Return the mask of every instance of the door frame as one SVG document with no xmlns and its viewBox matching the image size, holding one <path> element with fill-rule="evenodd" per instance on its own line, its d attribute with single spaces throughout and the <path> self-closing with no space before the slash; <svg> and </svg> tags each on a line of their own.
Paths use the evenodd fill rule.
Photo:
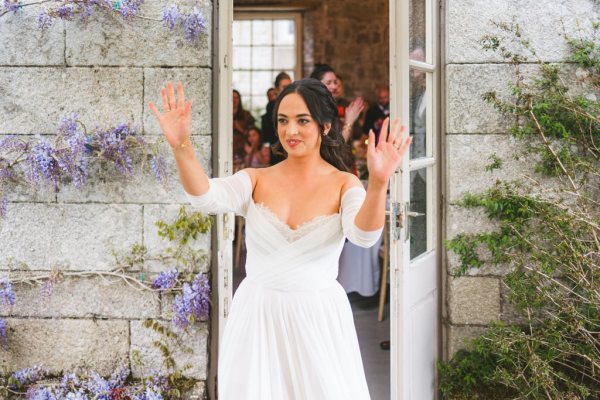
<svg viewBox="0 0 600 400">
<path fill-rule="evenodd" d="M 442 107 L 443 85 L 443 65 L 441 12 L 444 0 L 427 0 L 425 25 L 426 33 L 426 58 L 433 67 L 428 69 L 432 74 L 427 77 L 427 86 L 431 88 L 432 95 L 428 100 L 427 113 L 431 115 L 427 123 L 427 131 L 433 132 L 434 145 L 432 155 L 436 164 L 432 168 L 435 175 L 432 185 L 435 196 L 429 204 L 433 209 L 435 235 L 430 239 L 430 222 L 427 229 L 428 243 L 431 242 L 435 250 L 435 258 L 437 321 L 437 359 L 441 360 L 443 356 L 443 316 L 445 312 L 442 301 L 445 292 L 443 266 L 444 206 L 444 183 L 442 149 L 444 133 L 442 130 L 444 111 Z M 402 352 L 409 347 L 409 335 L 404 333 L 411 328 L 407 313 L 408 309 L 402 288 L 406 287 L 411 277 L 409 273 L 411 264 L 409 247 L 404 245 L 408 224 L 407 210 L 402 206 L 410 202 L 410 162 L 407 156 L 390 181 L 391 204 L 395 200 L 402 211 L 400 216 L 390 215 L 390 226 L 394 225 L 400 217 L 400 240 L 395 242 L 392 230 L 390 230 L 390 298 L 391 335 L 390 362 L 391 400 L 410 400 L 409 384 L 402 382 L 403 376 L 408 376 L 410 358 Z M 390 118 L 399 117 L 403 125 L 410 126 L 410 103 L 398 99 L 410 99 L 409 79 L 411 66 L 427 67 L 422 63 L 409 60 L 410 44 L 410 0 L 391 0 L 389 4 L 390 46 Z M 440 398 L 437 372 L 435 370 L 436 398 Z M 417 160 L 413 164 L 413 170 L 424 165 L 423 160 Z M 419 263 L 422 259 L 420 255 L 413 262 Z M 408 175 L 403 180 L 403 174 Z"/>
<path fill-rule="evenodd" d="M 213 104 L 212 165 L 215 176 L 229 176 L 232 172 L 232 140 L 231 125 L 232 106 L 230 96 L 232 89 L 232 46 L 233 0 L 221 0 L 213 3 Z M 208 379 L 209 398 L 216 398 L 216 384 L 218 349 L 232 297 L 232 244 L 234 232 L 234 214 L 217 215 L 212 234 L 212 270 L 213 304 L 212 308 Z M 435 44 L 437 70 L 435 82 L 437 95 L 431 109 L 438 114 L 434 120 L 437 144 L 435 152 L 437 163 L 437 198 L 435 202 L 438 228 L 435 240 L 437 252 L 438 286 L 438 358 L 442 360 L 445 341 L 443 318 L 446 312 L 442 301 L 445 291 L 445 275 L 439 271 L 445 267 L 442 244 L 445 222 L 444 204 L 445 192 L 444 159 L 442 150 L 444 134 L 442 121 L 445 116 L 442 99 L 445 92 L 442 84 L 444 75 L 443 64 L 443 16 L 442 12 L 444 0 L 430 0 L 435 13 L 434 21 L 438 29 L 429 30 Z M 401 86 L 399 77 L 409 73 L 409 63 L 402 61 L 401 53 L 408 60 L 408 40 L 398 40 L 409 36 L 409 17 L 408 0 L 389 0 L 390 60 L 390 115 L 400 115 L 403 126 L 408 126 L 409 107 L 407 102 L 403 107 L 396 99 L 409 97 L 408 85 Z M 399 292 L 402 282 L 401 265 L 396 261 L 404 258 L 402 247 L 390 245 L 390 338 L 397 338 L 405 325 L 402 319 L 402 297 Z M 390 351 L 390 377 L 391 399 L 406 399 L 399 387 L 398 377 L 407 367 L 399 348 L 392 339 Z M 390 180 L 390 191 L 395 190 L 402 184 L 401 171 L 409 171 L 408 156 L 398 172 Z M 401 192 L 409 193 L 407 179 Z M 395 223 L 394 217 L 390 215 L 390 223 Z M 406 235 L 403 227 L 400 235 Z"/>
<path fill-rule="evenodd" d="M 213 1 L 213 36 L 212 45 L 214 50 L 212 60 L 213 73 L 212 98 L 212 143 L 211 147 L 213 176 L 220 177 L 231 175 L 232 171 L 232 103 L 231 99 L 232 87 L 232 66 L 231 62 L 232 42 L 233 0 Z M 232 247 L 235 217 L 232 213 L 216 215 L 216 222 L 211 232 L 211 263 L 212 311 L 210 321 L 210 341 L 208 359 L 207 384 L 210 399 L 217 399 L 217 393 L 218 351 L 230 305 L 232 297 L 232 276 L 233 254 Z"/>
</svg>

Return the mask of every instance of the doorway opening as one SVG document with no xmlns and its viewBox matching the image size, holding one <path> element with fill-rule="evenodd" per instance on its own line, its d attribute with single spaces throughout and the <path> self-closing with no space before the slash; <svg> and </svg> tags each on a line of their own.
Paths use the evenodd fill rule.
<svg viewBox="0 0 600 400">
<path fill-rule="evenodd" d="M 327 63 L 337 71 L 340 97 L 348 102 L 360 96 L 368 102 L 361 116 L 354 123 L 348 141 L 354 148 L 356 174 L 366 182 L 364 163 L 364 127 L 369 106 L 383 105 L 378 100 L 381 88 L 388 88 L 390 117 L 401 118 L 414 138 L 410 158 L 395 177 L 390 188 L 389 215 L 384 236 L 374 250 L 345 249 L 340 260 L 340 280 L 349 277 L 342 285 L 346 288 L 353 310 L 367 379 L 372 399 L 426 399 L 435 397 L 435 361 L 438 351 L 438 341 L 427 342 L 438 335 L 437 247 L 439 234 L 437 214 L 437 171 L 438 100 L 439 96 L 437 50 L 437 2 L 430 0 L 376 0 L 347 5 L 341 10 L 329 1 L 310 2 L 302 6 L 291 6 L 289 1 L 281 0 L 267 6 L 257 6 L 255 1 L 235 0 L 231 27 L 228 32 L 232 38 L 230 84 L 227 92 L 234 98 L 232 116 L 239 107 L 247 112 L 247 124 L 236 141 L 235 130 L 241 128 L 230 123 L 228 154 L 219 154 L 219 160 L 230 163 L 232 173 L 252 163 L 271 164 L 265 159 L 272 142 L 264 140 L 263 123 L 269 101 L 269 89 L 277 86 L 274 78 L 283 71 L 293 80 L 309 76 L 315 64 Z M 222 297 L 231 296 L 245 275 L 244 221 L 236 217 L 233 240 L 223 243 L 233 256 L 218 268 L 225 281 Z M 406 289 L 418 279 L 434 282 L 424 301 L 418 300 L 410 307 Z M 431 332 L 419 342 L 417 332 L 430 328 Z M 380 346 L 384 340 L 391 340 L 390 350 L 382 350 Z M 415 363 L 422 379 L 410 372 Z M 429 357 L 421 363 L 419 354 L 422 350 Z M 345 111 L 342 100 L 340 111 Z"/>
</svg>

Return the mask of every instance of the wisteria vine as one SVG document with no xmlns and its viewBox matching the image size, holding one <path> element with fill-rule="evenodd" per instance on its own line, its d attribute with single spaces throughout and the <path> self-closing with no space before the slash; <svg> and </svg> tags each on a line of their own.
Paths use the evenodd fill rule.
<svg viewBox="0 0 600 400">
<path fill-rule="evenodd" d="M 131 124 L 122 123 L 108 129 L 97 128 L 90 133 L 75 113 L 62 120 L 53 139 L 39 135 L 25 138 L 23 136 L 9 135 L 0 140 L 0 218 L 7 214 L 7 193 L 9 185 L 25 184 L 34 187 L 49 183 L 55 190 L 60 183 L 71 184 L 78 188 L 82 187 L 88 182 L 90 165 L 90 160 L 96 160 L 114 166 L 121 175 L 131 177 L 134 173 L 134 162 L 138 160 L 144 169 L 148 165 L 158 181 L 164 181 L 166 177 L 166 161 L 156 146 L 150 146 Z"/>
<path fill-rule="evenodd" d="M 3 0 L 0 4 L 0 17 L 10 13 L 19 14 L 24 7 L 42 4 L 48 5 L 37 17 L 38 29 L 45 30 L 51 27 L 57 19 L 68 21 L 80 20 L 86 22 L 99 10 L 120 16 L 124 21 L 128 22 L 135 18 L 139 18 L 161 22 L 164 27 L 172 31 L 177 29 L 182 32 L 185 40 L 194 47 L 201 47 L 203 37 L 207 32 L 206 20 L 197 6 L 183 11 L 177 4 L 163 7 L 160 18 L 153 18 L 141 15 L 140 9 L 145 0 L 42 0 L 27 2 L 20 0 Z"/>
<path fill-rule="evenodd" d="M 142 400 L 162 400 L 172 398 L 171 393 L 175 389 L 174 380 L 163 374 L 157 372 L 147 377 L 138 385 L 128 382 L 131 372 L 128 366 L 124 365 L 116 369 L 107 380 L 94 371 L 82 376 L 72 372 L 65 373 L 60 379 L 60 383 L 53 385 L 35 384 L 48 377 L 48 371 L 37 365 L 16 371 L 4 383 L 10 393 L 14 395 L 25 395 L 27 400 L 115 400 L 119 399 Z"/>
<path fill-rule="evenodd" d="M 120 399 L 143 400 L 159 400 L 177 398 L 172 392 L 179 393 L 179 389 L 173 385 L 178 381 L 185 380 L 179 371 L 168 375 L 158 372 L 147 378 L 140 384 L 125 384 L 131 372 L 128 367 L 119 368 L 108 380 L 103 378 L 95 372 L 90 372 L 85 380 L 72 372 L 63 376 L 59 385 L 51 384 L 42 384 L 38 382 L 48 377 L 48 371 L 37 365 L 17 371 L 8 377 L 0 377 L 0 395 L 4 391 L 17 395 L 25 396 L 26 400 L 109 400 Z M 173 309 L 172 325 L 182 331 L 197 323 L 207 321 L 209 317 L 210 297 L 211 293 L 208 277 L 203 273 L 196 273 L 190 268 L 178 266 L 160 273 L 149 283 L 115 272 L 69 272 L 53 271 L 49 276 L 24 278 L 15 282 L 43 282 L 41 290 L 42 294 L 48 296 L 52 295 L 52 286 L 67 276 L 85 276 L 94 274 L 106 276 L 117 276 L 135 283 L 139 288 L 165 294 L 176 293 Z M 12 307 L 15 303 L 15 294 L 12 286 L 14 282 L 5 277 L 0 277 L 0 307 Z M 0 318 L 0 333 L 4 349 L 6 350 L 6 321 Z M 210 226 L 209 218 L 205 223 L 197 226 L 197 230 L 206 231 Z M 159 220 L 162 229 L 170 226 Z M 200 215 L 191 215 L 190 220 L 196 220 Z M 181 216 L 185 212 L 181 212 L 177 222 L 181 223 Z"/>
</svg>

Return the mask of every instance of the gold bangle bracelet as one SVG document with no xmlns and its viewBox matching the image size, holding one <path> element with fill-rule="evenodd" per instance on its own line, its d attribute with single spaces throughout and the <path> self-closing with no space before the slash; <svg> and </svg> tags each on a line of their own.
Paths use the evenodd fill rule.
<svg viewBox="0 0 600 400">
<path fill-rule="evenodd" d="M 174 146 L 171 146 L 171 149 L 174 151 L 185 148 L 192 145 L 191 139 L 189 138 L 188 138 L 178 145 Z"/>
</svg>

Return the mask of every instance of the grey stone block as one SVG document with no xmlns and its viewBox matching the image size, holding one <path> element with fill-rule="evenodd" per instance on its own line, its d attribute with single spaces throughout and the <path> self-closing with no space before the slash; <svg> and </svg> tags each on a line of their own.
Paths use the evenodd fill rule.
<svg viewBox="0 0 600 400">
<path fill-rule="evenodd" d="M 157 257 L 160 253 L 165 251 L 168 247 L 177 248 L 177 241 L 169 242 L 167 238 L 161 238 L 158 234 L 158 229 L 155 224 L 157 220 L 162 220 L 170 224 L 177 219 L 181 205 L 146 205 L 144 208 L 144 245 L 147 247 L 150 257 Z M 207 272 L 210 266 L 210 232 L 199 236 L 197 240 L 190 239 L 188 243 L 191 248 L 204 251 L 207 257 L 207 262 L 201 265 L 196 266 L 196 271 Z M 154 272 L 158 272 L 172 269 L 175 265 L 167 265 L 157 260 L 149 260 L 146 265 L 149 271 Z M 188 215 L 196 211 L 189 206 L 186 208 Z"/>
<path fill-rule="evenodd" d="M 483 277 L 462 277 L 460 278 L 450 278 L 448 282 L 448 299 L 449 319 L 452 324 L 483 325 L 500 318 L 500 295 L 499 282 L 497 278 Z"/>
<path fill-rule="evenodd" d="M 7 347 L 10 351 L 0 351 L 0 365 L 11 371 L 35 365 L 41 365 L 53 375 L 58 375 L 84 366 L 93 369 L 103 376 L 107 376 L 124 363 L 128 363 L 129 340 L 128 321 L 52 319 L 14 319 L 10 318 L 6 320 L 7 330 Z"/>
<path fill-rule="evenodd" d="M 449 325 L 447 336 L 448 338 L 447 346 L 449 358 L 450 358 L 458 351 L 466 347 L 466 342 L 470 340 L 474 339 L 480 336 L 485 333 L 486 329 L 485 327 L 477 326 L 461 326 Z"/>
<path fill-rule="evenodd" d="M 446 63 L 491 62 L 498 62 L 502 59 L 493 53 L 484 51 L 479 41 L 484 34 L 494 31 L 491 22 L 503 22 L 517 14 L 519 0 L 507 0 L 490 2 L 483 0 L 448 0 L 446 11 Z"/>
<path fill-rule="evenodd" d="M 593 20 L 590 16 L 597 15 L 600 10 L 598 4 L 588 0 L 514 0 L 489 2 L 484 0 L 451 0 L 447 2 L 446 25 L 447 29 L 446 42 L 446 63 L 472 63 L 499 62 L 503 59 L 494 52 L 483 50 L 479 41 L 484 34 L 496 34 L 500 31 L 491 23 L 518 23 L 522 31 L 523 39 L 529 40 L 541 61 L 563 61 L 569 52 L 563 36 L 563 27 L 569 35 L 575 34 L 578 26 L 588 28 Z M 518 48 L 505 43 L 512 50 Z"/>
<path fill-rule="evenodd" d="M 532 47 L 536 49 L 537 55 L 542 61 L 562 61 L 569 55 L 569 50 L 563 35 L 563 28 L 568 36 L 578 35 L 578 28 L 589 29 L 593 22 L 597 22 L 600 11 L 600 4 L 594 1 L 586 0 L 520 0 L 518 23 L 523 27 L 523 37 L 531 42 Z"/>
<path fill-rule="evenodd" d="M 55 133 L 62 118 L 74 112 L 79 114 L 82 121 L 92 129 L 97 125 L 103 128 L 107 128 L 123 122 L 130 122 L 141 127 L 142 117 L 143 78 L 141 69 L 123 68 L 15 68 L 0 68 L 0 132 L 5 133 Z"/>
<path fill-rule="evenodd" d="M 7 218 L 0 221 L 0 268 L 5 269 L 11 260 L 15 262 L 24 262 L 30 269 L 49 270 L 57 265 L 69 270 L 109 270 L 115 267 L 111 251 L 127 252 L 133 243 L 140 243 L 142 238 L 142 211 L 139 205 L 109 205 L 89 204 L 81 205 L 71 204 L 67 205 L 41 204 L 13 204 Z"/>
<path fill-rule="evenodd" d="M 74 202 L 133 203 L 187 203 L 187 199 L 179 181 L 174 158 L 168 146 L 162 137 L 152 136 L 145 138 L 148 143 L 159 143 L 159 148 L 167 164 L 167 178 L 162 182 L 157 181 L 149 165 L 145 165 L 145 173 L 139 164 L 133 177 L 125 178 L 114 175 L 110 179 L 100 178 L 98 173 L 94 173 L 87 186 L 79 189 L 71 185 L 59 187 L 57 198 L 59 202 Z M 207 173 L 211 173 L 210 163 L 211 155 L 211 136 L 195 136 L 193 139 L 195 143 L 196 153 L 199 160 Z"/>
<path fill-rule="evenodd" d="M 135 378 L 141 378 L 148 375 L 157 370 L 164 371 L 164 359 L 160 351 L 153 343 L 158 340 L 167 343 L 175 362 L 176 368 L 180 369 L 188 365 L 192 367 L 183 371 L 184 375 L 191 378 L 202 380 L 206 379 L 208 359 L 208 329 L 205 324 L 197 325 L 184 332 L 176 331 L 179 335 L 179 343 L 168 339 L 150 328 L 145 328 L 142 321 L 131 321 L 131 360 L 140 359 L 141 365 L 132 362 L 132 373 Z M 163 325 L 171 327 L 170 322 L 161 321 Z"/>
<path fill-rule="evenodd" d="M 52 292 L 50 296 L 41 293 L 42 285 L 20 284 L 14 285 L 16 299 L 15 304 L 10 310 L 2 309 L 0 314 L 15 316 L 33 317 L 94 318 L 148 318 L 157 317 L 159 313 L 159 295 L 153 291 L 136 290 L 141 288 L 133 283 L 127 284 L 122 278 L 109 276 L 102 277 L 66 277 L 61 281 L 52 285 Z M 28 275 L 32 276 L 41 276 L 49 274 L 40 273 Z"/>
<path fill-rule="evenodd" d="M 454 203 L 460 200 L 467 193 L 481 193 L 492 186 L 499 179 L 504 180 L 525 179 L 525 174 L 533 174 L 533 164 L 530 159 L 521 156 L 519 160 L 514 159 L 522 150 L 522 145 L 509 134 L 503 135 L 446 135 L 446 149 L 447 159 L 446 163 L 447 177 L 446 185 L 448 202 Z M 491 156 L 495 153 L 502 161 L 502 168 L 491 171 L 486 171 L 486 166 L 492 163 Z"/>
<path fill-rule="evenodd" d="M 212 5 L 210 1 L 160 1 L 145 2 L 140 9 L 140 16 L 151 19 L 134 18 L 129 22 L 123 21 L 121 17 L 104 11 L 98 12 L 86 23 L 74 22 L 66 24 L 66 57 L 68 65 L 155 66 L 210 66 L 212 50 Z M 182 11 L 190 8 L 199 3 L 199 8 L 206 21 L 207 33 L 201 37 L 201 44 L 198 48 L 186 42 L 182 31 L 178 28 L 172 32 L 162 25 L 162 7 L 177 4 Z"/>
<path fill-rule="evenodd" d="M 509 84 L 515 81 L 513 70 L 511 66 L 494 64 L 490 65 L 476 64 L 478 65 L 450 65 L 446 66 L 447 110 L 447 133 L 506 133 L 513 122 L 504 117 L 489 104 L 484 101 L 481 96 L 487 92 L 496 91 L 499 98 L 505 100 L 510 100 Z"/>
<path fill-rule="evenodd" d="M 192 134 L 211 134 L 212 108 L 212 70 L 204 68 L 171 68 L 167 69 L 153 68 L 144 68 L 144 103 L 143 112 L 144 130 L 146 134 L 161 135 L 162 131 L 148 104 L 151 100 L 156 105 L 160 112 L 163 110 L 160 88 L 167 86 L 167 82 L 170 81 L 176 86 L 177 82 L 181 82 L 183 86 L 186 99 L 193 101 L 192 110 Z"/>
<path fill-rule="evenodd" d="M 447 224 L 446 235 L 447 239 L 452 239 L 458 234 L 462 233 L 469 234 L 474 234 L 486 232 L 494 230 L 497 227 L 487 217 L 483 209 L 481 208 L 468 208 L 452 205 L 447 205 Z"/>
<path fill-rule="evenodd" d="M 2 38 L 2 49 L 0 53 L 0 65 L 7 66 L 15 66 L 22 65 L 27 66 L 40 65 L 44 66 L 51 65 L 64 65 L 64 22 L 59 20 L 45 31 L 38 30 L 37 18 L 44 7 L 37 5 L 22 7 L 17 14 L 9 13 L 0 18 L 0 38 Z"/>
</svg>

